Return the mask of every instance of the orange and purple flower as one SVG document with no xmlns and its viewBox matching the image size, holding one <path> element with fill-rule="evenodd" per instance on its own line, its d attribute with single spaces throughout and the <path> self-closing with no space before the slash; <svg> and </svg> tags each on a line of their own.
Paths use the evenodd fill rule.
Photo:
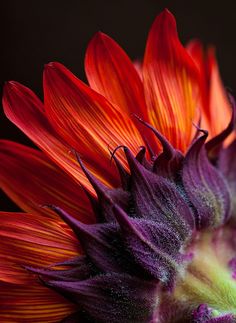
<svg viewBox="0 0 236 323">
<path fill-rule="evenodd" d="M 19 213 L 1 212 L 0 279 L 0 322 L 59 322 L 144 323 L 193 322 L 197 323 L 236 322 L 236 235 L 235 213 L 236 201 L 236 175 L 235 106 L 233 98 L 226 92 L 221 82 L 213 48 L 204 52 L 200 42 L 194 41 L 184 48 L 178 38 L 175 21 L 171 13 L 165 10 L 156 18 L 149 33 L 143 62 L 135 65 L 113 39 L 101 33 L 96 34 L 87 48 L 85 66 L 89 87 L 59 63 L 50 63 L 44 69 L 44 104 L 28 88 L 15 82 L 8 82 L 4 89 L 3 106 L 7 117 L 23 131 L 41 150 L 37 150 L 6 140 L 0 140 L 0 186 L 25 212 Z"/>
</svg>

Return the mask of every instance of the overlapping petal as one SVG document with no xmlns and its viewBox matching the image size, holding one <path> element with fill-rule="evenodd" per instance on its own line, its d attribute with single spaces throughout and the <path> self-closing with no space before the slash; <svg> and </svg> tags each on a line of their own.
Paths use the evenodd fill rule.
<svg viewBox="0 0 236 323">
<path fill-rule="evenodd" d="M 91 88 L 105 96 L 108 100 L 119 107 L 129 118 L 132 113 L 136 114 L 144 120 L 148 120 L 148 116 L 144 93 L 143 84 L 140 76 L 131 60 L 119 45 L 110 37 L 103 33 L 99 32 L 93 38 L 90 42 L 87 49 L 85 59 L 85 68 L 87 77 Z M 154 148 L 157 146 L 150 132 L 144 132 L 140 124 L 137 123 L 144 140 L 148 139 L 150 145 Z"/>
<path fill-rule="evenodd" d="M 231 215 L 231 206 L 235 204 L 235 175 L 233 161 L 236 141 L 223 150 L 221 144 L 233 129 L 235 115 L 233 111 L 230 123 L 231 108 L 221 82 L 213 50 L 209 50 L 205 58 L 200 42 L 193 42 L 185 49 L 179 41 L 174 17 L 166 10 L 155 19 L 149 35 L 143 64 L 136 69 L 122 49 L 109 37 L 100 33 L 93 38 L 86 53 L 86 71 L 91 88 L 78 79 L 58 62 L 46 65 L 44 76 L 44 89 L 45 105 L 27 88 L 14 82 L 6 84 L 3 102 L 7 116 L 37 144 L 43 152 L 4 140 L 0 141 L 0 186 L 26 213 L 0 212 L 0 321 L 7 322 L 104 322 L 166 322 L 192 320 L 197 322 L 234 321 L 235 307 L 236 284 L 235 229 L 231 221 L 224 225 Z M 194 131 L 192 123 L 195 119 L 199 122 L 201 116 L 201 127 L 207 127 L 214 138 L 205 145 L 208 133 L 198 127 L 193 141 Z M 152 152 L 154 133 L 164 150 L 156 157 L 159 150 Z M 117 148 L 112 155 L 118 171 L 110 163 L 109 148 Z M 149 150 L 150 160 L 145 158 L 146 146 Z M 136 113 L 137 126 L 133 121 L 131 113 Z M 39 208 L 41 204 L 47 205 L 50 210 Z M 91 211 L 87 197 L 90 201 L 95 215 Z M 214 118 L 220 119 L 216 127 Z M 195 312 L 191 310 L 201 304 Z"/>
<path fill-rule="evenodd" d="M 1 241 L 0 250 L 0 281 L 22 284 L 28 283 L 32 276 L 22 266 L 48 266 L 76 256 L 81 251 L 78 242 L 69 227 L 57 219 L 49 218 L 40 215 L 19 213 L 1 212 L 0 217 L 1 226 L 0 231 L 0 237 Z"/>
<path fill-rule="evenodd" d="M 21 322 L 30 323 L 34 322 L 39 323 L 45 322 L 49 323 L 60 322 L 65 317 L 75 310 L 73 304 L 68 302 L 63 297 L 51 290 L 39 284 L 32 281 L 25 285 L 20 285 L 0 282 L 0 321 L 6 323 Z"/>
<path fill-rule="evenodd" d="M 141 137 L 132 120 L 125 115 L 119 108 L 112 105 L 102 96 L 91 89 L 76 77 L 62 65 L 58 63 L 51 63 L 46 66 L 44 77 L 44 83 L 45 105 L 46 112 L 51 123 L 64 140 L 71 146 L 77 150 L 85 161 L 97 170 L 98 177 L 105 177 L 109 179 L 109 182 L 114 184 L 116 179 L 116 174 L 109 163 L 110 156 L 108 152 L 108 145 L 114 148 L 119 145 L 127 145 L 132 151 L 136 151 L 143 143 Z"/>
<path fill-rule="evenodd" d="M 93 89 L 105 96 L 109 100 L 119 106 L 125 112 L 129 114 L 132 113 L 136 113 L 146 120 L 147 114 L 143 86 L 140 78 L 132 62 L 126 54 L 114 40 L 105 34 L 101 33 L 97 33 L 90 42 L 86 52 L 85 63 L 86 74 L 90 85 Z"/>
<path fill-rule="evenodd" d="M 17 126 L 37 145 L 51 158 L 61 167 L 78 181 L 79 181 L 85 185 L 89 185 L 83 173 L 79 167 L 77 162 L 73 156 L 73 154 L 69 154 L 70 147 L 63 142 L 57 135 L 48 121 L 45 113 L 43 104 L 31 90 L 24 86 L 16 82 L 9 82 L 4 86 L 3 106 L 6 116 Z"/>
<path fill-rule="evenodd" d="M 175 148 L 185 151 L 191 139 L 192 129 L 192 122 L 194 118 L 199 96 L 199 73 L 193 61 L 185 49 L 181 44 L 178 38 L 175 19 L 169 11 L 165 10 L 157 17 L 152 26 L 148 37 L 143 65 L 143 79 L 146 99 L 150 121 L 156 128 L 162 132 Z"/>
<path fill-rule="evenodd" d="M 42 207 L 42 205 L 51 204 L 59 206 L 66 210 L 72 215 L 79 218 L 83 221 L 88 223 L 95 220 L 87 198 L 81 187 L 75 181 L 52 162 L 41 152 L 23 145 L 1 139 L 0 144 L 0 187 L 24 210 L 28 212 L 34 212 L 42 214 L 51 214 L 50 210 Z"/>
<path fill-rule="evenodd" d="M 230 103 L 228 99 L 226 91 L 222 83 L 220 76 L 218 65 L 216 60 L 214 48 L 209 48 L 205 54 L 202 45 L 198 40 L 193 40 L 188 44 L 187 49 L 197 66 L 199 70 L 200 75 L 201 93 L 201 98 L 202 102 L 200 106 L 201 110 L 202 120 L 202 127 L 208 130 L 210 138 L 217 135 L 226 127 L 229 122 L 231 115 L 231 108 Z"/>
</svg>

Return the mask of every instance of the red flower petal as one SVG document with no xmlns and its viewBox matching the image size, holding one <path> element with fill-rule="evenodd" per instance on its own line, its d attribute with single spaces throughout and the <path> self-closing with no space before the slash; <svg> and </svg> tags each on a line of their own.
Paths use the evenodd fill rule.
<svg viewBox="0 0 236 323">
<path fill-rule="evenodd" d="M 52 290 L 28 280 L 28 284 L 20 285 L 0 282 L 0 321 L 6 323 L 20 322 L 29 323 L 51 323 L 60 322 L 64 318 L 75 310 L 74 306 Z"/>
<path fill-rule="evenodd" d="M 143 74 L 146 99 L 148 107 L 148 112 L 154 126 L 161 131 L 174 146 L 184 151 L 188 145 L 191 139 L 192 129 L 192 122 L 195 115 L 195 110 L 197 103 L 199 91 L 198 86 L 198 71 L 193 61 L 179 41 L 177 33 L 175 20 L 171 13 L 165 10 L 155 20 L 148 37 L 143 66 Z"/>
<path fill-rule="evenodd" d="M 78 255 L 80 253 L 78 242 L 71 230 L 63 223 L 58 220 L 43 216 L 32 214 L 1 212 L 0 217 L 1 226 L 0 231 L 0 237 L 1 241 L 0 248 L 0 281 L 22 284 L 26 284 L 32 275 L 27 272 L 22 266 L 30 266 L 37 267 L 46 266 L 72 258 Z"/>
<path fill-rule="evenodd" d="M 64 140 L 71 146 L 77 150 L 88 163 L 91 166 L 96 169 L 97 173 L 102 179 L 105 175 L 114 186 L 117 182 L 115 169 L 109 166 L 110 155 L 108 152 L 108 145 L 115 147 L 119 145 L 127 145 L 132 151 L 136 151 L 138 147 L 142 145 L 142 140 L 140 135 L 131 120 L 118 108 L 113 106 L 102 96 L 91 89 L 77 78 L 68 70 L 62 65 L 58 63 L 52 63 L 46 66 L 44 77 L 45 103 L 46 112 L 52 124 Z"/>
<path fill-rule="evenodd" d="M 201 107 L 202 113 L 202 127 L 208 130 L 210 138 L 215 136 L 221 132 L 222 130 L 226 128 L 228 124 L 231 117 L 232 110 L 225 90 L 220 77 L 217 61 L 215 56 L 215 52 L 213 48 L 208 49 L 207 55 L 204 55 L 202 44 L 198 40 L 194 40 L 188 44 L 187 49 L 189 53 L 198 67 L 200 73 L 201 83 L 201 89 L 202 103 Z"/>
<path fill-rule="evenodd" d="M 142 119 L 147 119 L 147 114 L 142 82 L 131 61 L 124 51 L 115 41 L 108 36 L 102 33 L 97 33 L 90 42 L 86 52 L 85 65 L 86 73 L 89 83 L 92 88 L 106 97 L 110 101 L 119 106 L 122 110 L 130 115 L 130 113 L 137 113 Z"/>
<path fill-rule="evenodd" d="M 0 143 L 0 187 L 24 210 L 28 212 L 35 212 L 43 214 L 52 213 L 47 209 L 40 207 L 40 205 L 51 204 L 59 206 L 73 216 L 78 218 L 82 221 L 91 223 L 95 220 L 87 198 L 79 185 L 70 177 L 57 167 L 41 152 L 13 142 L 1 140 Z"/>
<path fill-rule="evenodd" d="M 123 113 L 126 113 L 128 118 L 133 113 L 137 114 L 141 118 L 148 121 L 147 109 L 145 101 L 143 85 L 140 76 L 131 60 L 119 45 L 110 37 L 103 33 L 99 32 L 93 38 L 90 42 L 87 49 L 85 59 L 85 68 L 87 77 L 90 85 L 94 90 L 103 95 L 111 102 L 119 107 Z M 144 140 L 148 138 L 149 143 L 153 148 L 157 146 L 156 142 L 150 132 L 144 134 Z M 141 136 L 143 133 L 143 129 L 139 123 L 136 123 L 140 130 Z"/>
<path fill-rule="evenodd" d="M 9 82 L 4 86 L 3 105 L 6 116 L 15 124 L 37 145 L 52 159 L 61 167 L 76 179 L 85 185 L 90 186 L 81 169 L 72 154 L 69 154 L 70 147 L 64 144 L 58 137 L 46 118 L 43 105 L 34 93 L 26 87 L 16 82 Z"/>
</svg>

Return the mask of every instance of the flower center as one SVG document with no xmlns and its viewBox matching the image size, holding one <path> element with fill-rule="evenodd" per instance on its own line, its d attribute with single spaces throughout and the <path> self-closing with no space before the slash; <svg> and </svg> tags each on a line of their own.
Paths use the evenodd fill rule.
<svg viewBox="0 0 236 323">
<path fill-rule="evenodd" d="M 188 266 L 186 273 L 178 282 L 174 294 L 175 298 L 184 303 L 192 304 L 191 305 L 194 309 L 201 304 L 207 304 L 213 311 L 216 315 L 226 313 L 236 314 L 236 282 L 232 277 L 228 264 L 230 257 L 227 250 L 219 250 L 217 247 L 212 234 L 204 233 L 201 238 L 196 244 L 196 249 L 194 246 L 194 254 L 192 262 Z"/>
</svg>

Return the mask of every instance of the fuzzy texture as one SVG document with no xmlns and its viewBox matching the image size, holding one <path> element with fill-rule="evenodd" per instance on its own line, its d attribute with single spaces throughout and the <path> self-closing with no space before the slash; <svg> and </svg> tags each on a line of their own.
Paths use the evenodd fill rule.
<svg viewBox="0 0 236 323">
<path fill-rule="evenodd" d="M 104 33 L 97 33 L 89 44 L 86 54 L 85 67 L 89 85 L 85 84 L 60 63 L 47 64 L 44 73 L 44 103 L 40 101 L 32 91 L 17 82 L 8 82 L 4 87 L 3 105 L 5 113 L 42 151 L 4 140 L 0 140 L 0 186 L 25 213 L 0 212 L 0 321 L 8 323 L 14 322 L 39 323 L 47 322 L 142 323 L 196 323 L 235 323 L 236 307 L 236 254 L 235 199 L 236 189 L 235 138 L 235 104 L 231 96 L 227 95 L 221 82 L 214 53 L 211 48 L 204 54 L 200 42 L 193 41 L 185 47 L 179 42 L 174 16 L 166 9 L 155 20 L 149 33 L 143 62 L 134 65 L 117 43 Z"/>
</svg>

